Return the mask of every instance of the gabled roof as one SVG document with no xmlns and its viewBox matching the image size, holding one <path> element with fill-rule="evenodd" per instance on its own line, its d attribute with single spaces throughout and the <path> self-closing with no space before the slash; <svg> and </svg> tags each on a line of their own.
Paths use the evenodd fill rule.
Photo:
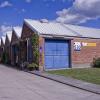
<svg viewBox="0 0 100 100">
<path fill-rule="evenodd" d="M 45 22 L 37 20 L 27 19 L 24 20 L 24 21 L 28 26 L 29 27 L 34 31 L 35 31 L 39 34 L 43 34 L 47 35 L 51 34 L 49 35 L 59 35 L 70 36 L 75 37 L 73 36 L 80 37 L 95 38 L 100 38 L 100 29 L 91 28 L 80 26 L 75 25 L 65 24 L 54 22 Z"/>
<path fill-rule="evenodd" d="M 75 32 L 76 32 L 76 33 L 81 35 L 81 37 L 85 37 L 96 38 L 100 38 L 100 29 L 92 28 L 80 26 L 75 25 L 71 25 L 67 24 L 69 25 L 65 24 L 64 24 L 66 27 Z"/>
<path fill-rule="evenodd" d="M 7 39 L 3 36 L 1 38 L 4 45 L 5 43 L 5 39 Z"/>
<path fill-rule="evenodd" d="M 28 26 L 29 27 L 34 31 L 39 32 L 37 33 L 41 35 L 42 34 L 43 34 L 50 35 L 48 34 L 53 35 L 59 35 L 72 36 L 77 36 L 77 34 L 76 34 L 65 27 L 59 23 L 53 22 L 43 22 L 36 20 L 26 19 L 24 20 L 25 22 Z"/>
<path fill-rule="evenodd" d="M 12 31 L 8 31 L 6 34 L 6 35 L 8 38 L 11 43 L 12 34 Z"/>
<path fill-rule="evenodd" d="M 21 37 L 22 29 L 22 28 L 18 26 L 19 27 L 14 27 L 13 29 L 19 39 Z"/>
</svg>

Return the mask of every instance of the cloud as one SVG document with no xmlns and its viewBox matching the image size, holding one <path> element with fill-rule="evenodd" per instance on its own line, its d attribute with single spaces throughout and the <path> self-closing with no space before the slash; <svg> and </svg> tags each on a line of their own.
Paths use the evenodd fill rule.
<svg viewBox="0 0 100 100">
<path fill-rule="evenodd" d="M 27 3 L 31 3 L 32 0 L 26 0 Z"/>
<path fill-rule="evenodd" d="M 27 12 L 26 11 L 26 9 L 22 8 L 23 9 L 14 8 L 14 10 L 19 14 Z"/>
<path fill-rule="evenodd" d="M 7 31 L 11 31 L 12 30 L 12 26 L 1 25 L 0 28 L 0 33 L 1 35 L 5 35 Z"/>
<path fill-rule="evenodd" d="M 23 12 L 23 13 L 27 11 L 23 8 L 22 10 L 21 8 L 21 12 Z"/>
<path fill-rule="evenodd" d="M 73 23 L 77 24 L 81 23 L 85 23 L 86 21 L 100 18 L 100 9 L 99 11 L 100 7 L 100 0 L 76 0 L 72 3 L 74 4 L 69 8 L 68 9 L 64 9 L 61 11 L 57 11 L 56 13 L 58 16 L 56 20 L 56 21 L 64 23 Z"/>
<path fill-rule="evenodd" d="M 9 2 L 7 1 L 6 1 L 5 1 L 0 4 L 0 8 L 9 7 L 13 5 Z"/>
<path fill-rule="evenodd" d="M 74 0 L 43 0 L 44 2 L 48 2 L 49 1 L 53 2 L 58 1 L 56 2 L 60 1 L 64 3 L 67 2 L 72 1 Z"/>
</svg>

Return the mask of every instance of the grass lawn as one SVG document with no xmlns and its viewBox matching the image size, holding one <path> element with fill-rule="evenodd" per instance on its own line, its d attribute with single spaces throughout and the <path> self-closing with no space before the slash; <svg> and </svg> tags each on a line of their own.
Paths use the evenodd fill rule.
<svg viewBox="0 0 100 100">
<path fill-rule="evenodd" d="M 53 74 L 62 75 L 68 77 L 70 77 L 81 80 L 85 80 L 84 81 L 96 84 L 99 84 L 100 86 L 100 68 L 82 68 L 78 69 L 73 69 L 59 70 L 49 71 L 47 72 Z"/>
</svg>

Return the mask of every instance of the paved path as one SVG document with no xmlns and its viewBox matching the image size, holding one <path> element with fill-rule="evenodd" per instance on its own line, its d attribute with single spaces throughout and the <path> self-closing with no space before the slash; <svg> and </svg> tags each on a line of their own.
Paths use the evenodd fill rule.
<svg viewBox="0 0 100 100">
<path fill-rule="evenodd" d="M 2 65 L 0 65 L 0 100 L 100 100 L 100 95 L 95 94 L 85 91 L 72 87 L 59 83 L 58 83 L 54 81 L 37 76 L 24 72 L 9 68 Z"/>
</svg>

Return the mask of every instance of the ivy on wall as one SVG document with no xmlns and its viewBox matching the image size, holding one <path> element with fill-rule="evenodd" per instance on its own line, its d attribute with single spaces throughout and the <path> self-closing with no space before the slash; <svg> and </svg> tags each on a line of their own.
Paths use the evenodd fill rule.
<svg viewBox="0 0 100 100">
<path fill-rule="evenodd" d="M 39 38 L 38 34 L 33 34 L 31 38 L 33 51 L 33 63 L 34 63 L 38 65 L 39 65 Z"/>
</svg>

